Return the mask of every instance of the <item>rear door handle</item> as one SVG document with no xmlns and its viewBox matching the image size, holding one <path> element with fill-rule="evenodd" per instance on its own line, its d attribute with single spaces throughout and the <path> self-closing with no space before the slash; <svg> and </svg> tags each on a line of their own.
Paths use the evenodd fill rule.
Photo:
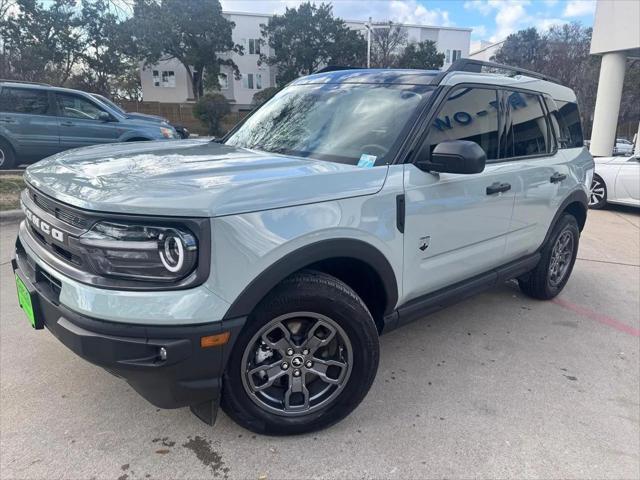
<svg viewBox="0 0 640 480">
<path fill-rule="evenodd" d="M 486 188 L 486 194 L 489 195 L 505 192 L 511 189 L 511 184 L 507 183 L 496 182 Z"/>
<path fill-rule="evenodd" d="M 567 178 L 567 176 L 566 175 L 559 172 L 555 172 L 550 178 L 550 182 L 553 183 L 557 183 L 561 182 Z"/>
<path fill-rule="evenodd" d="M 73 126 L 75 125 L 74 122 L 70 121 L 64 121 L 59 124 L 62 126 Z"/>
</svg>

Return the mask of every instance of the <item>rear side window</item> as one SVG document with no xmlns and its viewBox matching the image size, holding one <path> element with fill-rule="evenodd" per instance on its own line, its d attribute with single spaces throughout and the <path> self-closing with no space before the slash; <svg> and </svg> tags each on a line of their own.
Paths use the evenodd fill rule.
<svg viewBox="0 0 640 480">
<path fill-rule="evenodd" d="M 506 91 L 508 112 L 506 118 L 512 127 L 508 131 L 506 140 L 504 143 L 504 158 L 521 157 L 546 154 L 552 150 L 551 130 L 544 112 L 539 95 L 522 92 L 517 92 Z"/>
<path fill-rule="evenodd" d="M 431 153 L 437 144 L 444 141 L 457 140 L 473 141 L 482 147 L 486 154 L 488 160 L 498 159 L 498 124 L 497 91 L 492 89 L 476 88 L 465 87 L 454 90 L 449 96 L 432 122 L 427 139 L 428 145 Z"/>
<path fill-rule="evenodd" d="M 5 112 L 25 114 L 46 115 L 49 111 L 48 91 L 36 89 L 3 87 L 0 93 L 0 111 Z"/>
<path fill-rule="evenodd" d="M 559 143 L 561 148 L 579 148 L 583 147 L 584 143 L 580 116 L 577 104 L 572 102 L 546 100 L 548 107 L 552 115 L 557 121 L 559 132 Z"/>
</svg>

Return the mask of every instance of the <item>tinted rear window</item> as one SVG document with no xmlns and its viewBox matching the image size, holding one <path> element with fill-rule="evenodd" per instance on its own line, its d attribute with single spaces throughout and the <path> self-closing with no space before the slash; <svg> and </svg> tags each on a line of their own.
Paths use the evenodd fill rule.
<svg viewBox="0 0 640 480">
<path fill-rule="evenodd" d="M 549 109 L 553 117 L 555 117 L 559 131 L 559 143 L 561 148 L 576 148 L 583 147 L 584 141 L 580 116 L 577 104 L 573 102 L 557 101 L 547 101 Z"/>
<path fill-rule="evenodd" d="M 0 93 L 0 111 L 4 112 L 43 115 L 49 113 L 49 104 L 47 91 L 43 90 L 23 88 L 18 88 L 4 87 Z"/>
<path fill-rule="evenodd" d="M 510 110 L 509 116 L 512 126 L 513 143 L 505 150 L 505 157 L 517 157 L 546 154 L 550 149 L 547 137 L 549 132 L 546 121 L 545 114 L 540 103 L 538 95 L 519 92 L 510 92 L 508 97 Z"/>
</svg>

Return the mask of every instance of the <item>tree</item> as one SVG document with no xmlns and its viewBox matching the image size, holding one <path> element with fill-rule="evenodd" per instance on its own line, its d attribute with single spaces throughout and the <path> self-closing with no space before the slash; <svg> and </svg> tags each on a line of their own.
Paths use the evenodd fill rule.
<svg viewBox="0 0 640 480">
<path fill-rule="evenodd" d="M 46 7 L 36 0 L 17 0 L 9 6 L 2 4 L 7 9 L 0 22 L 0 36 L 3 46 L 3 77 L 32 81 L 42 81 L 58 84 L 64 83 L 71 75 L 74 67 L 78 64 L 83 48 L 80 29 L 81 25 L 76 14 L 76 0 L 55 0 Z M 17 11 L 13 16 L 6 13 L 10 7 Z"/>
<path fill-rule="evenodd" d="M 261 61 L 278 68 L 276 78 L 278 84 L 284 84 L 302 75 L 310 74 L 324 66 L 334 64 L 363 65 L 366 45 L 361 34 L 348 28 L 344 21 L 333 16 L 332 6 L 324 3 L 319 6 L 308 2 L 302 4 L 297 8 L 287 8 L 283 15 L 276 15 L 270 19 L 269 24 L 261 25 L 262 41 L 270 46 L 271 56 L 261 54 Z"/>
<path fill-rule="evenodd" d="M 149 64 L 154 64 L 163 59 L 176 59 L 183 65 L 192 84 L 194 96 L 199 99 L 204 93 L 205 85 L 218 86 L 218 76 L 221 66 L 226 65 L 234 70 L 236 77 L 240 74 L 233 60 L 224 56 L 232 51 L 243 55 L 242 47 L 233 43 L 232 32 L 235 24 L 223 17 L 220 0 L 135 0 L 133 17 L 127 22 L 127 29 L 130 39 L 128 52 Z"/>
<path fill-rule="evenodd" d="M 396 65 L 399 51 L 407 44 L 408 36 L 407 30 L 399 25 L 395 25 L 391 22 L 383 26 L 380 24 L 372 26 L 371 41 L 371 66 L 379 68 L 390 68 Z"/>
<path fill-rule="evenodd" d="M 222 128 L 222 121 L 226 115 L 230 112 L 230 106 L 228 101 L 222 94 L 216 93 L 207 93 L 198 100 L 195 105 L 192 114 L 208 127 L 208 131 L 210 135 L 219 135 L 223 133 Z"/>
<path fill-rule="evenodd" d="M 492 59 L 499 63 L 516 66 L 535 71 L 541 71 L 545 66 L 546 59 L 548 54 L 548 42 L 546 38 L 542 37 L 534 27 L 522 30 L 508 36 L 502 45 L 500 49 Z"/>
<path fill-rule="evenodd" d="M 442 53 L 438 53 L 435 42 L 427 40 L 419 43 L 412 43 L 406 46 L 404 50 L 398 59 L 397 66 L 401 68 L 422 69 L 430 69 L 428 70 L 438 69 L 443 66 L 445 55 Z"/>
</svg>

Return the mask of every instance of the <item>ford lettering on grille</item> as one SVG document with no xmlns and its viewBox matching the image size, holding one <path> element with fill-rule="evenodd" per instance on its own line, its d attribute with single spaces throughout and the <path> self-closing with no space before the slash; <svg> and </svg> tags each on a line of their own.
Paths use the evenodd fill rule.
<svg viewBox="0 0 640 480">
<path fill-rule="evenodd" d="M 23 207 L 26 217 L 33 227 L 37 229 L 41 233 L 49 237 L 54 239 L 59 242 L 64 243 L 65 239 L 65 233 L 52 226 L 48 223 L 42 220 L 23 204 Z"/>
</svg>

